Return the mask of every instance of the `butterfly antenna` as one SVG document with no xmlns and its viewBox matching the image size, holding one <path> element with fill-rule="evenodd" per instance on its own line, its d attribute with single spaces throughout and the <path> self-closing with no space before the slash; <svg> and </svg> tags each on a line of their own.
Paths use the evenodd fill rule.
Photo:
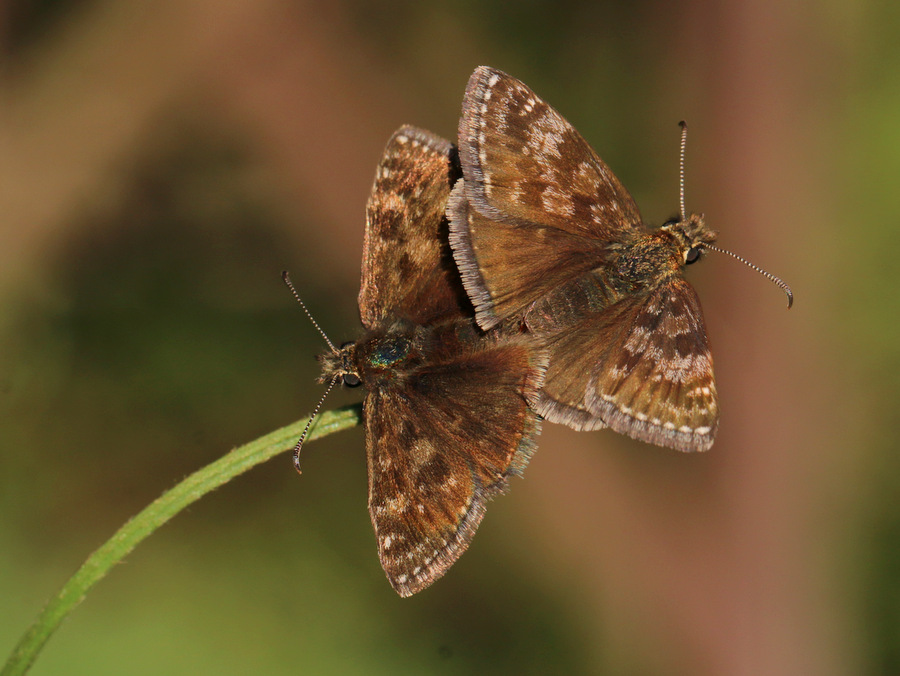
<svg viewBox="0 0 900 676">
<path fill-rule="evenodd" d="M 791 289 L 784 281 L 759 267 L 740 256 L 729 251 L 715 246 L 711 244 L 705 243 L 701 246 L 721 253 L 726 254 L 743 263 L 764 276 L 777 285 L 786 293 L 788 301 L 787 309 L 791 309 L 793 301 L 793 294 Z"/>
<path fill-rule="evenodd" d="M 339 378 L 341 376 L 334 376 L 330 382 L 325 392 L 314 409 L 300 437 L 293 450 L 293 464 L 298 474 L 302 474 L 300 463 L 300 452 L 308 433 L 325 399 Z"/>
<path fill-rule="evenodd" d="M 745 264 L 773 282 L 777 285 L 786 293 L 788 301 L 788 309 L 792 308 L 793 298 L 793 293 L 789 286 L 784 281 L 759 267 L 740 256 L 729 251 L 704 242 L 703 247 L 728 255 Z M 685 163 L 687 128 L 686 122 L 682 120 L 678 123 L 682 130 L 680 148 L 679 179 L 679 190 L 681 219 L 686 221 L 685 196 Z"/>
<path fill-rule="evenodd" d="M 679 178 L 680 208 L 681 220 L 686 222 L 685 195 L 685 157 L 686 149 L 687 127 L 686 122 L 682 120 L 678 123 L 682 131 L 681 135 L 680 150 Z"/>
<path fill-rule="evenodd" d="M 292 284 L 288 271 L 282 271 L 282 277 L 284 282 L 287 286 L 296 300 L 300 305 L 307 316 L 328 345 L 333 353 L 337 353 L 338 351 L 318 324 L 307 308 Z"/>
</svg>

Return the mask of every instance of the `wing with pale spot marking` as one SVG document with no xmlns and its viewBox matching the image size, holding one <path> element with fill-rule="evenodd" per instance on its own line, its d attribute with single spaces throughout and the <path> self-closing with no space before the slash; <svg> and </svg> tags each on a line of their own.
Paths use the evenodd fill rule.
<svg viewBox="0 0 900 676">
<path fill-rule="evenodd" d="M 712 445 L 717 429 L 719 415 L 712 360 L 699 300 L 691 284 L 680 278 L 675 278 L 651 293 L 627 297 L 599 313 L 586 313 L 566 330 L 549 335 L 547 344 L 553 356 L 537 410 L 546 419 L 567 424 L 579 430 L 606 426 L 640 440 L 685 451 L 704 451 Z"/>
<path fill-rule="evenodd" d="M 640 213 L 627 191 L 579 133 L 560 115 L 520 81 L 500 71 L 480 66 L 469 79 L 459 129 L 459 151 L 465 183 L 456 191 L 447 212 L 451 223 L 451 243 L 464 285 L 476 309 L 478 322 L 484 329 L 521 314 L 550 288 L 602 264 L 608 243 L 621 239 L 621 233 L 640 227 Z"/>
<path fill-rule="evenodd" d="M 450 351 L 371 389 L 364 403 L 369 481 L 369 509 L 376 535 L 380 559 L 390 583 L 402 597 L 414 594 L 440 577 L 466 549 L 484 515 L 486 501 L 506 488 L 510 477 L 521 474 L 534 450 L 540 423 L 527 401 L 536 401 L 546 365 L 546 357 L 524 338 L 508 339 L 479 338 L 462 351 Z"/>
<path fill-rule="evenodd" d="M 460 313 L 471 314 L 471 309 L 463 291 L 448 244 L 448 225 L 445 215 L 446 204 L 452 185 L 461 175 L 455 151 L 449 142 L 422 129 L 405 126 L 393 134 L 384 151 L 368 203 L 359 304 L 362 323 L 371 330 L 389 314 L 398 314 L 416 323 L 425 324 Z"/>
</svg>

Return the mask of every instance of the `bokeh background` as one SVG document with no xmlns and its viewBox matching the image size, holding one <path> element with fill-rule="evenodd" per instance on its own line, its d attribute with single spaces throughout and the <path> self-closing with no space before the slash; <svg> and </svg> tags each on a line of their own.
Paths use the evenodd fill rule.
<svg viewBox="0 0 900 676">
<path fill-rule="evenodd" d="M 548 424 L 524 479 L 493 504 L 471 548 L 437 585 L 408 600 L 395 596 L 379 567 L 368 516 L 363 434 L 358 428 L 308 445 L 300 478 L 285 453 L 195 504 L 143 544 L 92 592 L 48 644 L 33 674 L 473 674 L 900 674 L 900 450 L 896 411 L 900 395 L 900 40 L 900 4 L 872 0 L 805 3 L 779 0 L 440 2 L 233 0 L 17 0 L 4 4 L 0 136 L 0 651 L 5 655 L 45 602 L 113 530 L 178 480 L 239 444 L 306 415 L 322 393 L 313 356 L 325 346 L 280 282 L 286 268 L 314 313 L 336 342 L 360 333 L 356 304 L 365 204 L 382 148 L 394 129 L 407 122 L 453 138 L 466 79 L 479 63 L 499 67 L 522 79 L 572 121 L 631 190 L 648 222 L 659 224 L 677 211 L 678 120 L 689 120 L 687 203 L 720 230 L 720 243 L 791 282 L 797 303 L 786 313 L 782 292 L 745 267 L 715 253 L 688 272 L 703 301 L 715 356 L 723 416 L 716 446 L 706 455 L 686 456 L 603 432 L 577 433 Z M 359 390 L 332 394 L 328 408 L 360 399 Z"/>
</svg>

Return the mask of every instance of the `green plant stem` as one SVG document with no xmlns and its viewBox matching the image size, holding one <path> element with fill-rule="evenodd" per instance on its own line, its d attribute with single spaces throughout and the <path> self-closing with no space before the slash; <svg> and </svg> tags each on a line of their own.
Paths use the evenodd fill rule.
<svg viewBox="0 0 900 676">
<path fill-rule="evenodd" d="M 235 449 L 220 459 L 195 472 L 161 496 L 131 519 L 104 544 L 94 552 L 54 598 L 50 600 L 36 620 L 19 641 L 2 670 L 0 676 L 12 676 L 26 673 L 47 641 L 65 618 L 83 599 L 89 589 L 143 540 L 186 507 L 238 475 L 293 447 L 309 419 L 304 419 Z M 319 414 L 308 435 L 307 442 L 356 425 L 361 420 L 359 404 Z"/>
</svg>

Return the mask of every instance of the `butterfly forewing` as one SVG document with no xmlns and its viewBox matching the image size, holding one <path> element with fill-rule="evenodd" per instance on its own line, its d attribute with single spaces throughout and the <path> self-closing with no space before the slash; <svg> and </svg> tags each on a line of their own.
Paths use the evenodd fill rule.
<svg viewBox="0 0 900 676">
<path fill-rule="evenodd" d="M 480 325 L 486 329 L 523 313 L 530 304 L 567 279 L 603 264 L 609 243 L 641 222 L 637 206 L 610 170 L 568 122 L 522 83 L 499 71 L 481 66 L 470 77 L 459 128 L 460 156 L 465 182 L 457 187 L 448 207 L 454 256 Z"/>
<path fill-rule="evenodd" d="M 616 177 L 575 129 L 557 112 L 521 82 L 502 72 L 488 67 L 478 67 L 471 77 L 467 87 L 459 129 L 460 157 L 466 179 L 466 193 L 474 208 L 487 217 L 511 224 L 531 224 L 556 228 L 574 235 L 603 240 L 616 239 L 621 230 L 638 226 L 642 220 L 635 203 Z"/>
<path fill-rule="evenodd" d="M 520 225 L 512 227 L 505 223 L 487 218 L 474 209 L 466 198 L 464 186 L 461 180 L 453 190 L 448 207 L 448 213 L 452 223 L 450 237 L 463 282 L 473 304 L 479 325 L 488 330 L 509 317 L 522 316 L 530 306 L 578 273 L 589 271 L 603 262 L 607 252 L 599 245 L 594 245 L 561 230 L 535 225 Z M 535 261 L 541 261 L 541 266 L 535 265 Z"/>
<path fill-rule="evenodd" d="M 460 288 L 449 247 L 444 209 L 452 186 L 460 172 L 454 150 L 449 142 L 424 130 L 406 126 L 395 132 L 385 148 L 368 203 L 359 304 L 363 325 L 371 329 L 392 312 L 422 324 L 459 312 L 461 305 L 469 306 Z"/>
</svg>

